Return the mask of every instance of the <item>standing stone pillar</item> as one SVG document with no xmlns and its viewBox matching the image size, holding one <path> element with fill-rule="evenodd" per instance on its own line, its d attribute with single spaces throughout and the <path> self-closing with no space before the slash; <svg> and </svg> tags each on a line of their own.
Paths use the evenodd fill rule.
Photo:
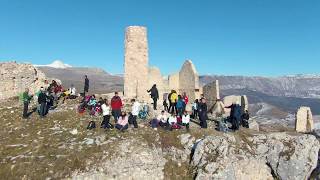
<svg viewBox="0 0 320 180">
<path fill-rule="evenodd" d="M 146 27 L 136 26 L 130 26 L 126 28 L 125 41 L 125 51 L 124 74 L 124 94 L 126 98 L 137 98 L 140 100 L 148 100 L 149 97 L 147 92 L 148 88 L 148 48 L 147 31 Z"/>
</svg>

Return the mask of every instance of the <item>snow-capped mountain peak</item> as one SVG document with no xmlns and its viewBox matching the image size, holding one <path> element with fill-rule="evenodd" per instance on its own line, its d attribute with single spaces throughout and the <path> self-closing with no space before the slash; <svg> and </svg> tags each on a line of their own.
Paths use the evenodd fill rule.
<svg viewBox="0 0 320 180">
<path fill-rule="evenodd" d="M 72 66 L 68 64 L 64 64 L 61 60 L 57 60 L 53 61 L 51 64 L 45 65 L 34 65 L 39 67 L 43 66 L 42 67 L 44 66 L 47 67 L 56 68 L 60 69 L 71 68 Z"/>
</svg>

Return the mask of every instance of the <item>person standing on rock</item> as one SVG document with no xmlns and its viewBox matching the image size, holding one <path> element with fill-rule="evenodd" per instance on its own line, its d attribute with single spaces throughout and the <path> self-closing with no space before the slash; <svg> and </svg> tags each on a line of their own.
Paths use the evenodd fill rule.
<svg viewBox="0 0 320 180">
<path fill-rule="evenodd" d="M 174 113 L 178 114 L 177 113 L 177 111 L 176 107 L 178 99 L 178 95 L 176 91 L 174 90 L 173 89 L 170 97 L 170 103 L 171 101 L 170 108 L 168 109 L 172 108 L 171 110 L 171 114 Z"/>
<path fill-rule="evenodd" d="M 47 108 L 46 104 L 47 106 L 47 96 L 45 92 L 43 87 L 40 88 L 40 93 L 38 97 L 38 103 L 40 108 L 39 109 L 40 117 L 43 118 L 44 118 L 45 115 L 47 111 L 46 106 Z"/>
<path fill-rule="evenodd" d="M 121 98 L 118 96 L 118 92 L 115 92 L 115 95 L 111 100 L 112 115 L 113 115 L 115 122 L 116 123 L 118 119 L 121 114 L 122 102 Z"/>
<path fill-rule="evenodd" d="M 133 124 L 134 128 L 138 128 L 137 119 L 138 116 L 140 111 L 140 103 L 138 102 L 134 99 L 131 100 L 132 105 L 131 116 L 129 118 L 129 124 Z"/>
<path fill-rule="evenodd" d="M 189 99 L 186 93 L 187 92 L 184 92 L 182 97 L 185 105 L 183 111 L 187 110 L 186 109 L 186 107 L 189 101 Z"/>
<path fill-rule="evenodd" d="M 88 75 L 85 75 L 85 79 L 84 90 L 84 98 L 85 96 L 85 95 L 88 91 L 89 93 L 89 80 L 87 76 Z"/>
<path fill-rule="evenodd" d="M 22 99 L 24 107 L 23 110 L 23 117 L 24 119 L 28 118 L 28 108 L 30 101 L 31 100 L 33 96 L 31 95 L 29 95 L 29 90 L 30 89 L 26 88 L 22 95 Z"/>
<path fill-rule="evenodd" d="M 199 111 L 199 115 L 200 123 L 201 128 L 207 128 L 207 106 L 206 101 L 203 97 L 200 101 L 198 111 Z"/>
<path fill-rule="evenodd" d="M 157 110 L 157 100 L 159 99 L 159 95 L 158 90 L 156 86 L 156 85 L 155 83 L 149 91 L 148 89 L 148 93 L 150 93 L 150 95 L 153 100 L 153 104 L 154 110 Z"/>
</svg>

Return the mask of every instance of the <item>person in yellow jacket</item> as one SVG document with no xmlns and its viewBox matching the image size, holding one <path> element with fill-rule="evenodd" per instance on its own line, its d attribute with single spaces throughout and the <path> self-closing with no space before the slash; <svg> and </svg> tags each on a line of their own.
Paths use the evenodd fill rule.
<svg viewBox="0 0 320 180">
<path fill-rule="evenodd" d="M 172 90 L 169 96 L 170 105 L 169 110 L 171 109 L 171 113 L 175 113 L 173 112 L 177 113 L 176 105 L 178 100 L 178 95 L 176 91 L 174 90 Z"/>
</svg>

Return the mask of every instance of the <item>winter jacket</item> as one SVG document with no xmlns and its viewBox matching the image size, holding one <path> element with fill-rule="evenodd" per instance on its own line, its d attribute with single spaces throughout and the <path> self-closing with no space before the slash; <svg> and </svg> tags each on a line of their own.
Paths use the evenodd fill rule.
<svg viewBox="0 0 320 180">
<path fill-rule="evenodd" d="M 107 104 L 102 104 L 101 109 L 102 107 L 103 116 L 110 115 L 110 106 L 105 105 Z"/>
<path fill-rule="evenodd" d="M 22 101 L 25 102 L 29 102 L 31 100 L 32 96 L 31 96 L 26 92 L 25 91 L 22 95 Z"/>
<path fill-rule="evenodd" d="M 190 123 L 190 115 L 189 114 L 185 115 L 186 114 L 182 115 L 182 123 L 186 124 Z"/>
<path fill-rule="evenodd" d="M 187 105 L 189 101 L 189 100 L 188 96 L 184 96 L 183 99 L 185 104 Z"/>
<path fill-rule="evenodd" d="M 132 106 L 132 111 L 131 112 L 133 116 L 138 116 L 139 115 L 140 107 L 140 103 L 138 102 L 134 102 L 134 104 Z"/>
<path fill-rule="evenodd" d="M 177 102 L 178 98 L 178 97 L 177 93 L 172 93 L 170 98 L 170 102 L 175 103 Z"/>
<path fill-rule="evenodd" d="M 44 92 L 40 92 L 39 96 L 38 97 L 38 103 L 40 104 L 48 102 L 47 101 L 47 96 Z"/>
<path fill-rule="evenodd" d="M 118 96 L 114 96 L 111 100 L 111 106 L 112 110 L 120 110 L 122 107 L 122 102 L 120 97 Z"/>
<path fill-rule="evenodd" d="M 158 90 L 154 85 L 150 90 L 147 91 L 150 92 L 151 98 L 155 99 L 159 99 L 159 95 Z"/>
<path fill-rule="evenodd" d="M 122 117 L 121 115 L 118 119 L 117 124 L 124 126 L 128 124 L 128 116 Z"/>
<path fill-rule="evenodd" d="M 183 108 L 184 106 L 185 105 L 183 100 L 181 99 L 180 98 L 177 102 L 176 108 L 177 106 L 178 110 L 179 108 Z"/>
</svg>

